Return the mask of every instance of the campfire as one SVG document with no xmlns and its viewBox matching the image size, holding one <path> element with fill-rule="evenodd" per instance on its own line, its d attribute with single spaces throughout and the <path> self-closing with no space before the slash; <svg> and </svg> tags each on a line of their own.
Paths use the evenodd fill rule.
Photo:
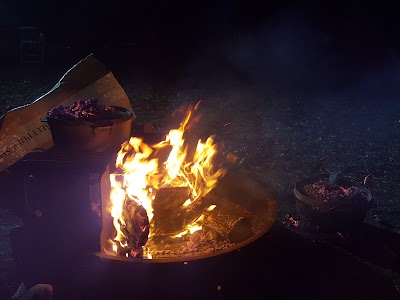
<svg viewBox="0 0 400 300">
<path fill-rule="evenodd" d="M 108 179 L 103 197 L 103 228 L 101 242 L 102 254 L 119 257 L 150 259 L 169 259 L 178 257 L 189 258 L 230 250 L 258 236 L 265 226 L 270 226 L 270 219 L 257 217 L 253 203 L 247 208 L 239 203 L 245 199 L 235 199 L 242 191 L 234 195 L 228 195 L 217 188 L 223 179 L 232 185 L 232 175 L 226 176 L 228 171 L 225 161 L 217 162 L 218 147 L 212 135 L 203 140 L 199 139 L 195 145 L 190 145 L 187 141 L 186 135 L 194 120 L 199 119 L 194 117 L 199 105 L 198 104 L 188 109 L 178 128 L 170 130 L 163 141 L 153 145 L 147 144 L 142 138 L 132 137 L 123 144 L 116 157 L 115 164 L 109 167 Z M 253 194 L 240 197 L 253 198 Z M 235 183 L 239 187 L 243 184 Z M 267 212 L 272 216 L 271 211 Z M 265 209 L 260 211 L 265 213 Z"/>
<path fill-rule="evenodd" d="M 62 242 L 74 247 L 65 251 L 84 253 L 107 259 L 135 261 L 168 262 L 185 261 L 223 254 L 245 246 L 260 237 L 272 226 L 276 218 L 276 206 L 274 198 L 264 185 L 254 180 L 240 164 L 233 163 L 236 156 L 222 147 L 215 135 L 198 138 L 192 130 L 199 121 L 199 103 L 183 111 L 182 119 L 164 136 L 154 141 L 152 136 L 133 128 L 132 124 L 136 116 L 125 93 L 108 71 L 92 57 L 87 57 L 76 66 L 79 72 L 73 69 L 65 75 L 55 91 L 69 96 L 61 101 L 56 94 L 48 93 L 41 103 L 47 104 L 39 108 L 44 112 L 36 120 L 41 123 L 46 121 L 49 130 L 40 144 L 46 151 L 30 152 L 30 144 L 22 151 L 10 157 L 10 162 L 17 159 L 18 155 L 29 152 L 24 159 L 24 189 L 27 211 L 24 220 L 31 232 L 26 237 L 54 236 L 55 231 Z M 69 86 L 65 82 L 75 77 L 79 87 Z M 85 70 L 87 81 L 81 82 L 81 70 Z M 48 190 L 47 196 L 43 197 L 43 190 Z"/>
<path fill-rule="evenodd" d="M 216 134 L 198 138 L 194 124 L 200 124 L 198 105 L 189 108 L 172 128 L 166 135 L 155 139 L 158 133 L 150 134 L 144 129 L 131 126 L 136 117 L 126 95 L 111 74 L 96 63 L 92 58 L 88 58 L 63 77 L 55 89 L 33 104 L 21 109 L 26 118 L 17 115 L 17 111 L 10 112 L 3 123 L 22 122 L 7 143 L 10 151 L 0 167 L 6 167 L 23 157 L 21 161 L 23 226 L 13 230 L 12 241 L 13 252 L 24 282 L 53 282 L 55 287 L 64 287 L 66 277 L 81 287 L 83 282 L 88 282 L 90 292 L 101 293 L 103 282 L 110 290 L 113 283 L 118 285 L 113 291 L 131 288 L 131 284 L 124 284 L 124 278 L 138 283 L 134 288 L 148 289 L 151 282 L 160 282 L 141 275 L 145 272 L 158 276 L 174 289 L 176 278 L 181 278 L 187 290 L 191 290 L 197 279 L 188 277 L 195 263 L 173 273 L 178 277 L 167 279 L 170 271 L 183 265 L 174 263 L 203 259 L 199 264 L 208 268 L 217 260 L 221 266 L 233 266 L 232 261 L 247 255 L 245 251 L 237 251 L 264 235 L 276 221 L 276 201 L 264 184 L 259 183 L 243 165 L 233 163 L 236 156 L 223 147 Z M 120 268 L 135 268 L 134 272 L 121 272 Z M 46 121 L 46 132 L 36 130 Z M 166 269 L 156 263 L 167 263 L 168 273 L 163 273 Z M 14 138 L 27 140 L 20 145 Z M 29 121 L 28 115 L 36 116 L 34 120 Z M 208 260 L 211 256 L 220 256 L 215 260 Z M 92 289 L 92 281 L 96 283 L 96 288 Z M 235 252 L 230 255 L 221 255 L 229 252 Z"/>
</svg>

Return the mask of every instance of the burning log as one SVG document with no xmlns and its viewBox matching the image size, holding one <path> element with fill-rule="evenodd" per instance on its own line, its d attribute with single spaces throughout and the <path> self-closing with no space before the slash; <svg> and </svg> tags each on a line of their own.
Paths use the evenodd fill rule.
<svg viewBox="0 0 400 300">
<path fill-rule="evenodd" d="M 177 187 L 173 188 L 161 188 L 158 192 L 155 199 L 153 204 L 154 212 L 154 235 L 173 235 L 182 232 L 184 228 L 185 214 L 187 208 L 183 206 L 186 200 L 189 199 L 189 189 L 186 187 Z"/>
<path fill-rule="evenodd" d="M 189 198 L 189 188 L 162 188 L 158 192 L 154 202 L 154 234 L 157 236 L 175 235 L 183 231 L 200 217 L 199 224 L 216 233 L 215 238 L 219 235 L 221 238 L 230 243 L 238 243 L 244 241 L 254 235 L 254 231 L 251 220 L 251 214 L 237 204 L 233 203 L 226 197 L 217 198 L 210 196 L 199 199 L 195 203 L 188 207 L 184 205 Z"/>
<path fill-rule="evenodd" d="M 120 250 L 127 253 L 130 252 L 130 255 L 134 257 L 143 257 L 143 251 L 142 247 L 146 244 L 149 234 L 149 220 L 145 209 L 134 202 L 130 200 L 126 200 L 125 209 L 124 209 L 122 217 L 126 224 L 119 222 L 121 229 L 121 231 L 125 234 L 127 246 Z"/>
<path fill-rule="evenodd" d="M 200 207 L 196 207 L 191 210 L 190 214 L 199 215 L 203 215 L 202 224 L 205 227 L 217 233 L 229 243 L 241 243 L 254 235 L 254 230 L 251 218 L 252 217 L 250 213 L 238 205 L 231 202 L 228 198 L 224 197 L 214 199 L 211 197 L 206 197 Z M 215 205 L 209 204 L 211 203 L 218 203 Z"/>
</svg>

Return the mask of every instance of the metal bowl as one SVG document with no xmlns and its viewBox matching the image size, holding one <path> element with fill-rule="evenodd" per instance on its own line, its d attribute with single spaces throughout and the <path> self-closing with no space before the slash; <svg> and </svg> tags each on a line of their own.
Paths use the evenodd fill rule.
<svg viewBox="0 0 400 300">
<path fill-rule="evenodd" d="M 297 211 L 303 219 L 318 225 L 323 229 L 338 230 L 348 229 L 355 225 L 359 224 L 363 222 L 369 209 L 373 207 L 372 202 L 372 195 L 370 191 L 364 187 L 338 178 L 335 184 L 345 188 L 356 187 L 361 189 L 366 192 L 361 195 L 357 195 L 338 201 L 322 201 L 307 194 L 304 187 L 322 180 L 326 182 L 329 178 L 329 174 L 322 174 L 318 176 L 301 180 L 295 184 L 293 192 L 296 199 L 296 203 Z"/>
<path fill-rule="evenodd" d="M 110 151 L 115 153 L 121 148 L 121 144 L 130 139 L 133 117 L 133 113 L 126 108 L 114 106 L 115 110 L 108 112 L 99 114 L 94 118 L 87 120 L 82 119 L 72 120 L 67 120 L 52 118 L 47 114 L 45 119 L 41 119 L 44 122 L 48 123 L 55 146 L 66 150 L 92 152 L 106 152 Z"/>
</svg>

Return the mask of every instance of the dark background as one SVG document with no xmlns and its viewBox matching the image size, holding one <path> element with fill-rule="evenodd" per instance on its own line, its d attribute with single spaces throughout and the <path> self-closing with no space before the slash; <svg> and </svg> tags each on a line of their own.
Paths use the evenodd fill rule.
<svg viewBox="0 0 400 300">
<path fill-rule="evenodd" d="M 64 71 L 92 52 L 118 76 L 134 80 L 146 78 L 162 86 L 172 86 L 183 78 L 206 78 L 221 85 L 234 79 L 245 85 L 256 85 L 261 92 L 265 91 L 266 84 L 277 89 L 300 89 L 306 93 L 320 88 L 326 92 L 350 91 L 358 95 L 379 96 L 392 95 L 397 86 L 400 44 L 399 39 L 399 21 L 395 1 L 164 1 L 129 1 L 125 0 L 107 1 L 1 1 L 0 6 L 0 25 L 1 45 L 0 66 L 18 65 L 19 59 L 20 35 L 19 28 L 23 26 L 36 26 L 45 33 L 45 67 L 50 68 L 58 65 Z"/>
<path fill-rule="evenodd" d="M 189 64 L 201 54 L 208 53 L 209 61 L 219 61 L 231 55 L 234 63 L 248 69 L 261 64 L 267 67 L 277 67 L 285 71 L 303 67 L 320 68 L 335 66 L 343 71 L 351 66 L 359 68 L 373 67 L 388 58 L 398 57 L 399 51 L 398 29 L 399 25 L 395 1 L 263 1 L 157 1 L 128 1 L 124 0 L 108 1 L 34 1 L 22 0 L 18 1 L 0 1 L 0 18 L 2 64 L 11 64 L 18 61 L 18 28 L 25 26 L 34 26 L 40 28 L 46 35 L 46 62 L 50 64 L 75 62 L 93 51 L 99 58 L 116 65 L 124 59 L 130 59 L 143 64 L 150 68 L 159 64 L 167 64 L 164 59 L 168 58 L 169 66 L 181 67 Z M 243 45 L 247 45 L 247 53 L 231 54 Z M 257 63 L 251 62 L 248 56 L 257 57 Z"/>
</svg>

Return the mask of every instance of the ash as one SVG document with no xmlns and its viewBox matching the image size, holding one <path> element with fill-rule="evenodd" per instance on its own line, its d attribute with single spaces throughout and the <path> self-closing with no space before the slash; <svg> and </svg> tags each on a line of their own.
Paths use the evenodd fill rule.
<svg viewBox="0 0 400 300">
<path fill-rule="evenodd" d="M 171 259 L 179 257 L 195 258 L 195 257 L 212 255 L 213 253 L 233 248 L 238 245 L 235 243 L 229 243 L 216 233 L 217 232 L 201 230 L 190 235 L 186 235 L 179 238 L 175 238 L 166 236 L 152 236 L 146 245 L 145 257 L 149 250 L 149 248 L 153 259 Z"/>
</svg>

